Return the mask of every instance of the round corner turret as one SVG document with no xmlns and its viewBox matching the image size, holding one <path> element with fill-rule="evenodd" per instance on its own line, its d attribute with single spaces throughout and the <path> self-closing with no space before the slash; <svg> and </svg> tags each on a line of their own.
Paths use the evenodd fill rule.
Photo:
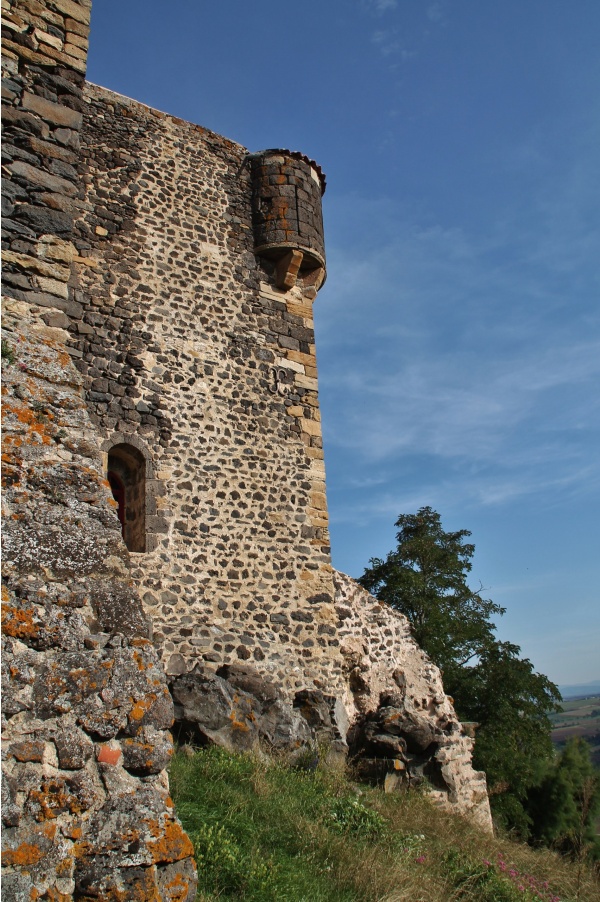
<svg viewBox="0 0 600 902">
<path fill-rule="evenodd" d="M 255 254 L 273 262 L 275 266 L 275 285 L 286 291 L 301 280 L 306 293 L 315 295 L 325 278 L 325 255 L 321 199 L 326 187 L 325 177 L 317 163 L 300 153 L 282 149 L 269 149 L 250 156 L 254 250 Z"/>
</svg>

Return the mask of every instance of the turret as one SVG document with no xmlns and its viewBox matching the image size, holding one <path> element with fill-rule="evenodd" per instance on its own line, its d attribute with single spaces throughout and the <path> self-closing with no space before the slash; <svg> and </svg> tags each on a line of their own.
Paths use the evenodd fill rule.
<svg viewBox="0 0 600 902">
<path fill-rule="evenodd" d="M 274 262 L 275 285 L 286 291 L 300 281 L 305 295 L 314 297 L 325 278 L 325 256 L 321 199 L 325 189 L 325 177 L 318 165 L 303 154 L 283 149 L 270 149 L 249 156 L 251 173 L 253 222 L 255 254 Z"/>
</svg>

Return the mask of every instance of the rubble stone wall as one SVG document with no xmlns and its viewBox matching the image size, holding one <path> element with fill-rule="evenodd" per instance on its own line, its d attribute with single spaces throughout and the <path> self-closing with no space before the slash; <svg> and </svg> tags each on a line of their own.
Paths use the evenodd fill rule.
<svg viewBox="0 0 600 902">
<path fill-rule="evenodd" d="M 400 717 L 404 729 L 399 730 L 392 726 L 392 732 L 410 737 L 411 732 L 426 734 L 427 739 L 423 744 L 433 750 L 431 765 L 438 778 L 431 791 L 434 797 L 442 806 L 468 816 L 487 832 L 491 832 L 492 825 L 485 774 L 474 770 L 471 764 L 473 741 L 458 720 L 450 698 L 445 694 L 440 671 L 414 641 L 407 618 L 374 598 L 356 582 L 342 573 L 335 572 L 336 610 L 339 619 L 338 631 L 349 691 L 345 699 L 350 721 L 355 723 L 375 718 L 383 707 L 394 711 L 392 719 Z M 386 716 L 379 719 L 385 730 Z"/>
<path fill-rule="evenodd" d="M 69 317 L 79 317 L 81 309 L 69 287 L 75 266 L 85 266 L 70 239 L 80 186 L 77 170 L 80 132 L 84 106 L 82 95 L 86 66 L 91 0 L 55 0 L 48 2 L 33 0 L 2 0 L 2 109 L 3 131 L 2 164 L 3 266 L 3 294 L 47 309 L 46 319 L 56 325 L 66 325 Z"/>
<path fill-rule="evenodd" d="M 321 201 L 325 188 L 325 179 L 319 167 L 301 154 L 285 151 L 271 150 L 251 155 L 250 162 L 252 193 L 252 207 L 255 248 L 257 253 L 277 258 L 286 247 L 301 250 L 306 259 L 301 262 L 304 269 L 325 265 L 324 236 Z"/>
<path fill-rule="evenodd" d="M 2 715 L 2 894 L 6 901 L 91 899 L 193 900 L 196 882 L 191 844 L 174 813 L 165 769 L 172 750 L 173 707 L 161 665 L 148 636 L 151 628 L 131 579 L 129 561 L 103 471 L 100 449 L 81 393 L 81 380 L 66 349 L 64 327 L 83 312 L 74 295 L 77 268 L 86 265 L 71 240 L 80 187 L 77 170 L 90 0 L 2 0 L 3 139 L 2 228 L 3 266 L 2 395 L 3 454 Z"/>
<path fill-rule="evenodd" d="M 278 681 L 289 694 L 308 685 L 341 686 L 341 663 L 335 626 L 312 307 L 314 284 L 300 276 L 292 289 L 278 290 L 273 283 L 273 263 L 254 254 L 250 164 L 243 146 L 96 86 L 87 85 L 80 169 L 85 194 L 75 240 L 80 254 L 95 263 L 81 271 L 76 292 L 84 310 L 72 329 L 71 351 L 84 380 L 91 417 L 107 451 L 118 442 L 141 446 L 154 474 L 146 489 L 146 553 L 132 555 L 135 575 L 169 674 L 244 660 Z M 298 179 L 310 164 L 293 160 Z M 307 175 L 320 200 L 321 182 Z"/>
<path fill-rule="evenodd" d="M 3 309 L 2 410 L 3 443 L 2 730 L 2 892 L 7 901 L 33 899 L 175 900 L 189 902 L 196 896 L 192 846 L 176 817 L 169 795 L 166 769 L 172 750 L 173 706 L 160 661 L 148 636 L 149 624 L 130 576 L 129 562 L 102 467 L 101 453 L 88 417 L 78 375 L 65 348 L 63 330 L 47 327 L 39 317 L 41 309 L 9 298 Z"/>
</svg>

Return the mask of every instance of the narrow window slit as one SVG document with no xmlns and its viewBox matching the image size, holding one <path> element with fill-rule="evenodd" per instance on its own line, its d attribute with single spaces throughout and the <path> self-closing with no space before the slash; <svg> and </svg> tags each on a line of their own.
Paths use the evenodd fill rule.
<svg viewBox="0 0 600 902">
<path fill-rule="evenodd" d="M 146 552 L 146 461 L 140 451 L 131 445 L 120 443 L 111 448 L 108 454 L 107 477 L 115 500 L 118 506 L 118 514 L 124 540 L 128 549 L 133 552 Z"/>
</svg>

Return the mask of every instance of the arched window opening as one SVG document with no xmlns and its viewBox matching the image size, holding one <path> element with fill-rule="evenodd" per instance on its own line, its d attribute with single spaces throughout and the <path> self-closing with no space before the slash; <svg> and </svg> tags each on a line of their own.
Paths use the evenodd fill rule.
<svg viewBox="0 0 600 902">
<path fill-rule="evenodd" d="M 108 454 L 108 471 L 107 476 L 114 498 L 118 505 L 118 514 L 122 529 L 123 537 L 128 549 L 133 552 L 146 552 L 146 460 L 139 450 L 129 444 L 121 443 L 112 447 Z"/>
</svg>

